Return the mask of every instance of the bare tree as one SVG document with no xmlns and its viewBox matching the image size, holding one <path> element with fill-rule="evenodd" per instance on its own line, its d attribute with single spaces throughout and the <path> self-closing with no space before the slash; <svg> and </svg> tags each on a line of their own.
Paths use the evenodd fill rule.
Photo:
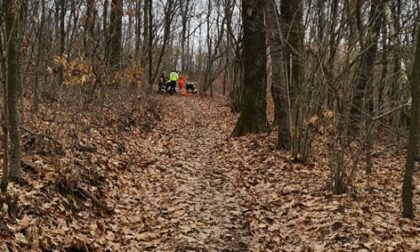
<svg viewBox="0 0 420 252">
<path fill-rule="evenodd" d="M 110 42 L 109 64 L 114 71 L 119 68 L 121 64 L 121 51 L 122 27 L 123 5 L 123 0 L 112 0 L 111 4 L 111 8 L 110 29 L 109 27 L 110 33 L 110 39 L 109 37 Z"/>
<path fill-rule="evenodd" d="M 226 20 L 226 17 L 221 17 L 221 6 L 219 1 L 216 2 L 216 6 L 212 5 L 213 0 L 209 0 L 208 5 L 206 21 L 207 34 L 206 38 L 207 50 L 205 64 L 204 74 L 202 87 L 203 87 L 202 93 L 205 94 L 210 87 L 210 95 L 213 96 L 213 82 L 218 78 L 225 68 L 224 64 L 220 64 L 217 66 L 218 61 L 224 53 L 221 48 L 221 46 L 224 36 L 225 30 L 224 28 Z M 212 14 L 214 8 L 218 8 L 216 10 L 217 15 L 215 19 L 215 27 L 216 31 L 212 33 L 212 27 L 213 19 Z"/>
<path fill-rule="evenodd" d="M 232 134 L 234 136 L 242 136 L 249 133 L 263 133 L 269 130 L 266 112 L 266 89 L 267 85 L 266 66 L 266 46 L 263 8 L 261 8 L 261 2 L 254 0 L 242 0 L 243 38 L 243 58 L 244 76 L 240 117 Z"/>
<path fill-rule="evenodd" d="M 42 16 L 39 27 L 37 33 L 38 33 L 37 38 L 38 42 L 36 59 L 37 65 L 36 63 L 35 78 L 33 85 L 33 105 L 32 109 L 33 113 L 37 113 L 38 111 L 39 99 L 39 90 L 40 82 L 41 68 L 40 66 L 43 55 L 44 45 L 45 47 L 44 40 L 44 33 L 43 35 L 45 22 L 47 21 L 46 15 L 46 11 L 45 0 L 42 0 L 40 4 L 41 4 Z"/>
<path fill-rule="evenodd" d="M 290 116 L 288 113 L 289 109 L 288 98 L 288 89 L 286 83 L 282 78 L 282 37 L 280 23 L 279 19 L 280 19 L 275 1 L 271 0 L 267 0 L 265 8 L 266 10 L 266 17 L 268 40 L 269 50 L 271 62 L 272 82 L 272 92 L 275 108 L 275 122 L 278 127 L 278 149 L 290 149 L 290 122 L 289 120 Z"/>
<path fill-rule="evenodd" d="M 405 166 L 403 186 L 402 187 L 403 216 L 409 218 L 414 218 L 413 201 L 413 178 L 415 165 L 416 151 L 419 138 L 420 112 L 420 23 L 418 18 L 417 32 L 415 57 L 410 80 L 412 101 L 410 125 L 410 129 L 409 140 L 407 150 L 407 158 Z"/>
<path fill-rule="evenodd" d="M 5 39 L 6 43 L 6 50 L 7 54 L 6 58 L 7 64 L 7 93 L 8 95 L 7 100 L 8 130 L 10 142 L 10 179 L 13 181 L 20 181 L 21 177 L 20 144 L 20 140 L 18 128 L 18 112 L 17 108 L 18 92 L 18 71 L 19 71 L 17 51 L 18 46 L 17 43 L 17 29 L 19 29 L 16 24 L 16 17 L 18 17 L 21 3 L 18 1 L 4 0 L 3 5 L 5 19 L 6 35 Z"/>
<path fill-rule="evenodd" d="M 59 55 L 60 57 L 64 57 L 65 49 L 65 41 L 66 37 L 65 26 L 65 19 L 66 11 L 65 0 L 60 0 L 56 3 L 57 5 L 57 11 L 58 9 L 60 14 L 59 23 L 59 42 L 60 40 L 59 47 Z M 60 65 L 59 70 L 59 86 L 63 85 L 64 79 L 64 66 Z"/>
<path fill-rule="evenodd" d="M 293 156 L 302 160 L 306 159 L 307 153 L 307 144 L 305 140 L 305 136 L 303 126 L 305 105 L 306 101 L 304 85 L 304 56 L 303 52 L 304 38 L 304 34 L 302 22 L 303 14 L 303 3 L 299 0 L 287 0 L 281 2 L 280 8 L 283 28 L 282 29 L 284 41 L 283 46 L 283 55 L 285 72 L 288 89 L 289 101 L 289 108 L 291 139 L 291 151 Z"/>
<path fill-rule="evenodd" d="M 188 27 L 189 15 L 190 17 L 191 0 L 182 0 L 181 3 L 181 21 L 182 25 L 181 38 L 181 70 L 183 73 L 186 69 L 187 71 L 186 64 L 186 51 L 185 53 L 186 46 Z"/>
<path fill-rule="evenodd" d="M 2 140 L 3 142 L 3 157 L 2 178 L 0 187 L 2 191 L 6 193 L 9 180 L 9 171 L 8 167 L 9 163 L 9 153 L 8 148 L 9 150 L 8 129 L 8 110 L 7 108 L 8 104 L 7 100 L 8 96 L 7 87 L 7 69 L 5 56 L 3 52 L 4 51 L 4 47 L 3 43 L 4 39 L 1 32 L 0 35 L 0 66 L 1 70 L 0 73 L 1 87 L 3 90 L 3 101 L 2 122 L 1 127 L 4 135 Z M 4 26 L 3 25 L 3 21 L 0 17 L 0 27 Z M 3 11 L 0 11 L 0 16 L 4 15 Z"/>
</svg>

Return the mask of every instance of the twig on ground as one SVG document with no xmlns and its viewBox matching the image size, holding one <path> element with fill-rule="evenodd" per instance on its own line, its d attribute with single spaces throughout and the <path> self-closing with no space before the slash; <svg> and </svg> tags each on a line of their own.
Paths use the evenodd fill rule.
<svg viewBox="0 0 420 252">
<path fill-rule="evenodd" d="M 92 194 L 83 188 L 79 186 L 78 185 L 77 190 L 81 193 L 87 198 L 91 199 L 94 204 L 95 205 L 100 208 L 104 210 L 108 213 L 113 213 L 114 211 L 114 209 L 110 207 L 109 207 L 104 203 L 99 200 Z"/>
<path fill-rule="evenodd" d="M 47 135 L 41 133 L 37 133 L 32 131 L 28 129 L 23 126 L 19 126 L 19 128 L 28 133 L 36 136 L 43 137 L 52 141 L 56 143 L 61 146 L 61 143 L 55 139 Z"/>
</svg>

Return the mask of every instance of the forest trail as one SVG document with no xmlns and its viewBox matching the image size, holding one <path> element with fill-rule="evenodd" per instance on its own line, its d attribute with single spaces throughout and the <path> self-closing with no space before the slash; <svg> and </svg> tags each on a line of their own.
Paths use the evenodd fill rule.
<svg viewBox="0 0 420 252">
<path fill-rule="evenodd" d="M 155 217 L 148 231 L 158 235 L 160 242 L 156 244 L 143 245 L 145 250 L 149 245 L 151 250 L 164 251 L 247 251 L 247 231 L 243 229 L 241 224 L 242 212 L 236 190 L 231 177 L 233 168 L 225 164 L 220 154 L 226 151 L 219 146 L 227 140 L 230 132 L 225 124 L 234 122 L 234 116 L 229 113 L 229 108 L 210 101 L 197 98 L 185 97 L 167 97 L 163 119 L 147 138 L 154 147 L 149 155 L 156 157 L 155 162 L 146 168 L 147 172 L 152 174 L 157 173 L 160 180 L 143 186 L 144 201 L 152 203 L 160 215 Z M 144 174 L 139 176 L 148 176 Z"/>
<path fill-rule="evenodd" d="M 330 173 L 325 145 L 320 138 L 313 146 L 314 153 L 309 162 L 304 164 L 293 160 L 288 152 L 275 150 L 275 134 L 250 135 L 237 138 L 229 137 L 237 120 L 224 100 L 197 97 L 159 96 L 151 113 L 140 116 L 135 114 L 142 106 L 131 108 L 135 112 L 105 114 L 105 120 L 80 133 L 78 138 L 95 147 L 95 151 L 90 153 L 71 148 L 76 140 L 67 135 L 68 154 L 59 157 L 55 164 L 46 156 L 29 154 L 23 158 L 34 167 L 25 172 L 25 180 L 30 183 L 22 187 L 13 186 L 10 190 L 19 193 L 19 218 L 15 221 L 10 219 L 5 210 L 0 220 L 0 238 L 7 242 L 0 245 L 0 251 L 123 251 L 127 252 L 146 251 L 222 251 L 227 252 L 258 251 L 415 251 L 419 248 L 420 221 L 417 216 L 412 222 L 400 217 L 400 186 L 404 160 L 400 151 L 391 151 L 374 159 L 376 168 L 370 177 L 361 172 L 356 178 L 354 191 L 341 195 L 332 195 L 327 187 Z M 114 209 L 112 213 L 105 212 L 90 200 L 76 201 L 71 195 L 58 193 L 57 181 L 66 180 L 70 188 L 80 186 L 89 191 L 101 201 Z M 57 166 L 65 172 L 65 177 L 57 173 Z M 4 219 L 10 230 L 4 235 Z M 144 122 L 153 122 L 148 126 Z M 420 193 L 417 187 L 415 195 Z M 420 204 L 418 197 L 415 204 Z"/>
<path fill-rule="evenodd" d="M 145 148 L 139 150 L 146 164 L 141 167 L 134 165 L 129 176 L 139 178 L 135 182 L 138 189 L 136 193 L 140 199 L 139 205 L 141 211 L 124 211 L 121 218 L 135 219 L 141 217 L 141 226 L 133 230 L 137 247 L 132 251 L 312 251 L 343 250 L 380 251 L 385 247 L 390 251 L 419 247 L 416 237 L 420 226 L 407 224 L 399 218 L 399 186 L 385 188 L 390 183 L 386 178 L 394 177 L 393 184 L 399 184 L 393 167 L 403 167 L 399 154 L 389 157 L 388 165 L 393 168 L 376 170 L 375 178 L 360 176 L 357 187 L 370 189 L 353 194 L 334 196 L 329 193 L 327 186 L 329 170 L 321 142 L 315 147 L 319 157 L 312 163 L 303 164 L 294 161 L 287 152 L 275 151 L 273 135 L 251 135 L 239 138 L 230 138 L 237 119 L 225 102 L 209 98 L 191 97 L 160 97 L 162 119 L 144 139 L 139 140 Z M 133 249 L 134 240 L 124 242 L 128 249 Z M 128 204 L 127 209 L 136 209 L 136 205 Z M 404 226 L 405 230 L 399 231 L 398 226 Z M 401 239 L 401 243 L 391 242 Z M 388 204 L 382 204 L 386 198 Z"/>
</svg>

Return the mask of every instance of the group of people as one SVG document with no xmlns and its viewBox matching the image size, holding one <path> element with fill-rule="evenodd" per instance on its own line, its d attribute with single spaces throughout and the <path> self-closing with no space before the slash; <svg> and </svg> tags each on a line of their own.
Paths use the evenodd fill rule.
<svg viewBox="0 0 420 252">
<path fill-rule="evenodd" d="M 169 74 L 169 78 L 167 77 L 166 72 L 163 72 L 159 78 L 159 82 L 158 93 L 168 93 L 172 95 L 176 93 L 177 93 L 177 85 L 178 87 L 178 92 L 182 94 L 186 92 L 187 93 L 195 93 L 198 91 L 195 87 L 194 83 L 189 83 L 185 84 L 185 79 L 183 75 L 179 72 L 175 71 L 173 71 Z M 184 91 L 184 84 L 185 85 L 185 89 Z"/>
</svg>

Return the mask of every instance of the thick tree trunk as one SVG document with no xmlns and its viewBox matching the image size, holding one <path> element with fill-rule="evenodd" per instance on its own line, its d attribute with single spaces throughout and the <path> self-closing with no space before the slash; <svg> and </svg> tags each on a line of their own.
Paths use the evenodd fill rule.
<svg viewBox="0 0 420 252">
<path fill-rule="evenodd" d="M 414 64 L 412 70 L 412 74 L 410 82 L 411 86 L 412 104 L 411 111 L 410 130 L 409 137 L 409 141 L 407 149 L 407 157 L 405 167 L 404 175 L 404 179 L 402 189 L 403 216 L 409 218 L 414 218 L 413 201 L 413 175 L 414 173 L 417 144 L 419 140 L 419 136 L 420 112 L 420 22 L 417 26 L 416 50 Z"/>
<path fill-rule="evenodd" d="M 5 13 L 6 34 L 7 62 L 7 84 L 8 102 L 7 106 L 8 112 L 8 127 L 10 143 L 10 179 L 13 181 L 20 181 L 21 177 L 20 150 L 20 139 L 18 129 L 18 112 L 17 108 L 18 92 L 18 74 L 19 68 L 17 60 L 18 56 L 17 51 L 17 28 L 15 21 L 15 17 L 18 16 L 17 10 L 20 9 L 14 6 L 15 1 L 9 0 L 3 1 L 3 6 Z"/>
<path fill-rule="evenodd" d="M 303 15 L 303 6 L 301 0 L 283 0 L 280 5 L 281 11 L 283 37 L 285 41 L 283 51 L 286 73 L 288 75 L 289 83 L 289 91 L 291 100 L 291 104 L 294 104 L 295 99 L 301 88 L 303 79 L 303 63 L 302 65 L 303 57 L 303 28 L 301 19 Z"/>
<path fill-rule="evenodd" d="M 86 18 L 84 26 L 85 29 L 84 40 L 85 55 L 89 58 L 92 56 L 92 52 L 94 48 L 94 35 L 95 25 L 96 13 L 95 0 L 87 0 L 86 6 L 87 4 L 86 13 Z"/>
<path fill-rule="evenodd" d="M 3 193 L 7 192 L 7 188 L 9 180 L 9 171 L 8 167 L 9 163 L 9 152 L 8 129 L 8 123 L 7 108 L 8 104 L 7 99 L 8 101 L 7 85 L 6 60 L 2 48 L 4 48 L 2 42 L 4 41 L 2 36 L 0 36 L 0 70 L 1 68 L 0 76 L 0 80 L 1 88 L 3 88 L 3 103 L 2 124 L 0 127 L 3 131 L 4 136 L 3 137 L 3 157 L 2 178 L 0 188 Z M 0 27 L 2 24 L 0 20 Z"/>
<path fill-rule="evenodd" d="M 112 0 L 111 4 L 111 8 L 110 29 L 109 27 L 110 33 L 110 44 L 109 65 L 111 66 L 112 72 L 116 70 L 120 67 L 121 61 L 121 53 L 122 27 L 123 5 L 123 0 Z"/>
<path fill-rule="evenodd" d="M 266 18 L 268 42 L 271 61 L 272 81 L 272 94 L 274 102 L 274 117 L 275 123 L 278 127 L 278 143 L 277 145 L 279 149 L 290 149 L 290 128 L 289 115 L 288 113 L 289 109 L 287 97 L 287 87 L 286 82 L 282 81 L 282 57 L 281 52 L 282 44 L 279 23 L 279 16 L 277 12 L 277 8 L 275 2 L 272 0 L 266 0 L 266 4 L 265 8 L 266 12 Z"/>
<path fill-rule="evenodd" d="M 266 62 L 266 47 L 263 9 L 260 1 L 254 0 L 242 0 L 242 7 L 243 29 L 243 52 L 244 82 L 242 96 L 242 101 L 240 117 L 232 134 L 234 136 L 242 136 L 248 133 L 263 133 L 269 131 L 269 127 L 266 112 L 266 89 L 267 85 Z"/>
<path fill-rule="evenodd" d="M 280 8 L 283 27 L 282 28 L 284 41 L 283 46 L 283 57 L 285 73 L 288 90 L 288 95 L 289 107 L 291 139 L 290 148 L 293 156 L 298 159 L 302 160 L 306 159 L 308 147 L 306 140 L 305 142 L 306 136 L 304 126 L 304 118 L 305 104 L 306 100 L 304 86 L 304 57 L 303 53 L 304 33 L 304 29 L 302 24 L 303 10 L 303 3 L 299 0 L 285 0 L 281 2 Z"/>
</svg>

